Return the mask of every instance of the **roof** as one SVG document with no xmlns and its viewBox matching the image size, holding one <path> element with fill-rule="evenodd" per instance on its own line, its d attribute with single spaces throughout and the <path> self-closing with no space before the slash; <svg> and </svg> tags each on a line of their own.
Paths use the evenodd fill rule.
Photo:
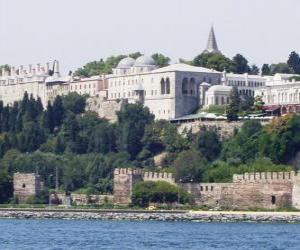
<svg viewBox="0 0 300 250">
<path fill-rule="evenodd" d="M 124 68 L 129 68 L 133 66 L 135 62 L 135 60 L 134 59 L 130 57 L 125 57 L 127 58 L 124 58 L 118 63 L 117 68 L 121 69 Z"/>
<path fill-rule="evenodd" d="M 232 86 L 220 85 L 215 85 L 211 87 L 207 90 L 207 93 L 216 92 L 229 92 L 231 91 L 233 87 Z"/>
<path fill-rule="evenodd" d="M 210 31 L 208 40 L 206 48 L 204 51 L 204 53 L 212 53 L 221 54 L 221 53 L 218 48 L 214 32 L 214 30 L 213 26 L 212 26 Z"/>
<path fill-rule="evenodd" d="M 150 72 L 157 73 L 174 71 L 190 72 L 205 73 L 222 73 L 211 69 L 210 69 L 202 67 L 198 67 L 182 63 L 177 63 L 175 64 L 174 64 L 164 67 L 152 71 Z"/>
<path fill-rule="evenodd" d="M 156 64 L 153 58 L 145 55 L 139 57 L 135 60 L 134 65 L 136 67 L 152 66 L 153 66 L 157 65 Z"/>
</svg>

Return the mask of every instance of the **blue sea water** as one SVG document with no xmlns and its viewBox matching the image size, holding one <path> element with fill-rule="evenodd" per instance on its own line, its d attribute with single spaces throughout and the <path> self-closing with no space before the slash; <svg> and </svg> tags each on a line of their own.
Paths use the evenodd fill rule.
<svg viewBox="0 0 300 250">
<path fill-rule="evenodd" d="M 53 250 L 66 249 L 116 249 L 120 250 L 133 249 L 153 249 L 157 250 L 162 249 L 270 249 L 274 250 L 285 249 L 300 249 L 300 224 L 268 224 L 246 223 L 207 223 L 185 222 L 125 221 L 65 220 L 32 220 L 0 219 L 0 249 L 26 249 L 34 250 L 49 249 Z"/>
</svg>

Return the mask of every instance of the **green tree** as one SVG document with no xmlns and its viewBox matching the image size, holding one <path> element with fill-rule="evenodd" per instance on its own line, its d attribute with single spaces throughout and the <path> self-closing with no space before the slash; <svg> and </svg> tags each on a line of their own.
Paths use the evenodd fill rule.
<svg viewBox="0 0 300 250">
<path fill-rule="evenodd" d="M 72 92 L 62 98 L 63 104 L 63 109 L 66 110 L 73 112 L 75 114 L 79 114 L 84 112 L 86 103 L 86 96 L 82 96 L 75 92 Z M 60 114 L 64 113 L 63 112 L 61 107 L 59 107 Z"/>
<path fill-rule="evenodd" d="M 248 72 L 252 75 L 258 75 L 260 71 L 258 67 L 254 64 L 253 64 L 250 69 L 250 72 Z"/>
<path fill-rule="evenodd" d="M 208 161 L 212 161 L 216 159 L 219 155 L 221 150 L 221 144 L 219 140 L 219 137 L 215 129 L 209 129 L 207 130 L 204 126 L 201 130 L 196 137 L 195 145 L 196 147 L 200 152 Z"/>
<path fill-rule="evenodd" d="M 157 66 L 159 67 L 163 67 L 168 66 L 170 62 L 170 58 L 165 56 L 164 55 L 159 53 L 156 53 L 152 55 L 152 57 L 156 63 Z"/>
<path fill-rule="evenodd" d="M 230 121 L 237 121 L 238 119 L 238 115 L 240 103 L 240 98 L 238 90 L 236 87 L 234 87 L 231 92 L 230 95 L 230 100 L 227 111 L 227 120 Z"/>
<path fill-rule="evenodd" d="M 266 75 L 270 75 L 271 74 L 271 70 L 269 64 L 263 64 L 261 71 L 263 76 Z"/>
<path fill-rule="evenodd" d="M 57 127 L 61 125 L 65 115 L 65 112 L 62 99 L 58 94 L 55 99 L 53 103 L 53 115 L 54 125 Z M 81 104 L 85 106 L 85 102 L 86 101 L 82 101 L 84 104 Z M 66 99 L 68 98 L 67 96 Z M 76 110 L 77 112 L 77 109 Z"/>
<path fill-rule="evenodd" d="M 289 74 L 293 72 L 292 71 L 287 63 L 280 63 L 276 64 L 271 64 L 270 68 L 271 70 L 271 74 L 274 75 L 276 73 L 285 73 Z"/>
<path fill-rule="evenodd" d="M 202 179 L 202 175 L 204 170 L 207 163 L 205 157 L 203 157 L 200 153 L 195 150 L 186 150 L 188 151 L 183 151 L 179 153 L 173 164 L 175 179 L 180 182 L 200 182 Z"/>
<path fill-rule="evenodd" d="M 127 104 L 122 111 L 117 112 L 118 120 L 119 134 L 120 132 L 119 148 L 124 151 L 127 151 L 130 155 L 133 160 L 142 149 L 143 145 L 142 146 L 141 140 L 144 135 L 146 125 L 154 121 L 154 116 L 150 113 L 149 109 L 141 104 Z"/>
<path fill-rule="evenodd" d="M 223 55 L 219 54 L 209 53 L 204 53 L 197 56 L 193 59 L 192 63 L 194 66 L 198 66 L 215 69 L 216 70 L 221 71 L 225 70 L 231 72 L 235 72 L 235 65 L 233 61 Z"/>
<path fill-rule="evenodd" d="M 7 174 L 3 172 L 0 172 L 0 203 L 4 203 L 8 202 L 11 197 L 12 199 L 13 193 L 13 187 L 12 178 Z"/>
<path fill-rule="evenodd" d="M 300 74 L 300 58 L 298 54 L 294 51 L 292 51 L 289 56 L 287 63 L 290 68 L 294 73 L 299 74 Z"/>
<path fill-rule="evenodd" d="M 178 192 L 180 195 L 180 203 L 189 203 L 192 201 L 192 197 L 186 192 L 182 189 L 175 186 L 167 182 L 163 181 L 151 182 L 153 181 L 147 181 L 143 182 L 140 182 L 135 185 L 133 189 L 132 200 L 132 204 L 144 207 L 148 207 L 150 202 L 155 203 L 173 203 L 178 201 Z"/>
<path fill-rule="evenodd" d="M 248 60 L 243 56 L 241 54 L 237 54 L 237 55 L 233 57 L 233 61 L 235 64 L 235 73 L 241 74 L 245 73 L 249 73 L 251 70 L 248 64 Z"/>
</svg>

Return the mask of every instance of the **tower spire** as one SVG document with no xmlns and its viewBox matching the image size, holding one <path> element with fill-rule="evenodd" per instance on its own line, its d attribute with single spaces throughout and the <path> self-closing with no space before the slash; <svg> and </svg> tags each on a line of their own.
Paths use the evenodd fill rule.
<svg viewBox="0 0 300 250">
<path fill-rule="evenodd" d="M 210 53 L 221 54 L 221 53 L 218 48 L 215 36 L 213 25 L 212 24 L 210 31 L 208 40 L 206 48 L 203 52 L 204 53 Z"/>
</svg>

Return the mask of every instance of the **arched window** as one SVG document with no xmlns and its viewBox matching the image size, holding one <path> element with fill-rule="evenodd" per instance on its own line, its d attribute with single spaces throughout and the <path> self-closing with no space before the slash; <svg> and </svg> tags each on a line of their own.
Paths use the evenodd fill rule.
<svg viewBox="0 0 300 250">
<path fill-rule="evenodd" d="M 166 83 L 166 94 L 170 94 L 170 81 L 168 77 L 167 76 Z"/>
<path fill-rule="evenodd" d="M 182 81 L 182 94 L 188 94 L 188 79 L 186 78 L 185 77 Z"/>
<path fill-rule="evenodd" d="M 166 85 L 163 77 L 161 80 L 161 93 L 162 95 L 165 94 L 165 85 Z"/>
<path fill-rule="evenodd" d="M 188 91 L 192 96 L 195 92 L 195 80 L 196 79 L 192 78 L 191 77 L 189 87 L 189 91 Z"/>
</svg>

